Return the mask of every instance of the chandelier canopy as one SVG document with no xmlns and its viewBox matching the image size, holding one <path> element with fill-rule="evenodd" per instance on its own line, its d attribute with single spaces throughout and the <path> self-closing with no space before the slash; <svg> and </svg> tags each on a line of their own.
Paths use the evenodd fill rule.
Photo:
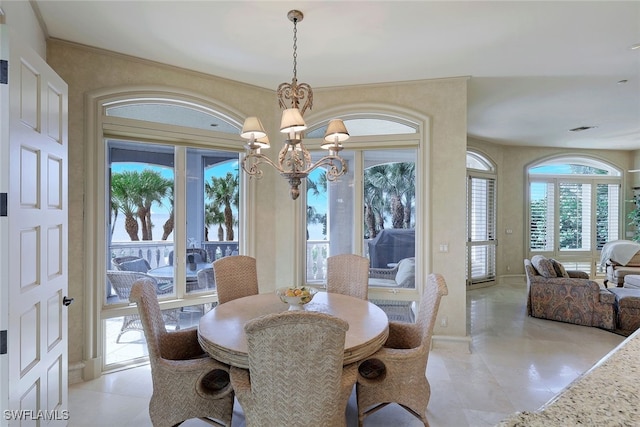
<svg viewBox="0 0 640 427">
<path fill-rule="evenodd" d="M 297 10 L 290 10 L 287 15 L 288 19 L 293 22 L 293 77 L 291 83 L 281 83 L 277 89 L 277 95 L 282 114 L 280 132 L 286 135 L 283 146 L 278 155 L 277 163 L 261 153 L 261 149 L 266 149 L 270 147 L 269 140 L 262 124 L 257 117 L 246 117 L 240 136 L 247 140 L 247 153 L 242 162 L 242 168 L 251 177 L 261 178 L 263 172 L 260 168 L 261 164 L 266 163 L 275 168 L 290 183 L 290 193 L 293 200 L 297 199 L 300 193 L 299 188 L 302 179 L 307 177 L 309 173 L 319 167 L 327 167 L 327 180 L 332 181 L 346 172 L 347 162 L 338 154 L 343 148 L 342 143 L 349 138 L 349 134 L 342 120 L 334 119 L 329 122 L 324 138 L 325 142 L 320 146 L 328 151 L 328 155 L 324 156 L 315 163 L 311 162 L 311 155 L 302 142 L 307 126 L 303 118 L 305 111 L 312 108 L 313 102 L 313 92 L 311 86 L 306 83 L 297 83 L 297 23 L 303 20 L 303 13 Z"/>
</svg>

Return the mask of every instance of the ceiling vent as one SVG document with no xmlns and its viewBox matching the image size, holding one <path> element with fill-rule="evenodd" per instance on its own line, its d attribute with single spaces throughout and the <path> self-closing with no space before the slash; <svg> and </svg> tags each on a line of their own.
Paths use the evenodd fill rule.
<svg viewBox="0 0 640 427">
<path fill-rule="evenodd" d="M 569 131 L 574 132 L 579 132 L 595 128 L 597 128 L 597 126 L 580 126 L 582 127 L 577 127 L 569 130 Z"/>
</svg>

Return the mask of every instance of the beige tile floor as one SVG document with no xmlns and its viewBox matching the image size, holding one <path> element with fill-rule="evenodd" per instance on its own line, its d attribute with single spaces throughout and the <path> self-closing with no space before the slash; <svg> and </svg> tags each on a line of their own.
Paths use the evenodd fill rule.
<svg viewBox="0 0 640 427">
<path fill-rule="evenodd" d="M 430 355 L 427 372 L 432 392 L 427 415 L 432 427 L 492 426 L 511 413 L 520 410 L 534 410 L 546 402 L 621 342 L 625 338 L 599 329 L 530 318 L 525 315 L 525 286 L 521 284 L 503 284 L 488 288 L 468 291 L 468 313 L 469 329 L 472 341 L 472 352 L 467 354 L 435 348 Z M 104 375 L 97 380 L 71 385 L 69 393 L 70 427 L 99 426 L 151 426 L 147 410 L 152 389 L 149 366 L 148 365 Z M 420 422 L 396 405 L 391 405 L 369 417 L 365 423 L 365 427 L 420 426 Z M 355 398 L 352 394 L 347 413 L 349 427 L 357 425 Z M 236 402 L 233 427 L 245 426 L 241 408 Z M 196 427 L 209 425 L 199 420 L 190 420 L 182 424 L 187 427 Z"/>
</svg>

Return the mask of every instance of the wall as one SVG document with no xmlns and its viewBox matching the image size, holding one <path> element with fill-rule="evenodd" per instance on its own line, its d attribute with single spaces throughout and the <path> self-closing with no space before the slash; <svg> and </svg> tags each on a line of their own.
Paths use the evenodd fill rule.
<svg viewBox="0 0 640 427">
<path fill-rule="evenodd" d="M 466 120 L 466 78 L 398 84 L 324 89 L 315 94 L 314 111 L 319 112 L 332 106 L 366 102 L 399 106 L 429 119 L 433 123 L 427 138 L 431 143 L 420 152 L 428 162 L 430 188 L 424 190 L 427 194 L 423 215 L 427 225 L 424 231 L 428 246 L 423 258 L 426 272 L 436 271 L 444 274 L 449 286 L 449 296 L 443 299 L 440 315 L 448 317 L 448 326 L 436 331 L 436 335 L 466 342 L 466 292 L 464 284 L 464 243 Z M 49 40 L 47 50 L 48 62 L 69 84 L 69 127 L 71 184 L 85 182 L 84 158 L 86 137 L 84 95 L 95 90 L 113 87 L 148 85 L 181 88 L 215 100 L 242 114 L 261 116 L 269 134 L 278 135 L 279 114 L 273 90 L 267 90 L 219 78 L 56 40 Z M 291 233 L 291 224 L 295 223 L 300 203 L 290 200 L 287 183 L 267 169 L 265 178 L 256 184 L 255 205 L 259 208 L 252 231 L 256 236 L 253 254 L 257 257 L 261 287 L 266 291 L 279 283 L 291 283 L 297 273 L 295 265 L 297 235 Z M 70 255 L 70 294 L 82 301 L 90 283 L 85 283 L 85 255 L 92 252 L 81 243 L 86 241 L 83 218 L 90 213 L 84 211 L 84 189 L 80 184 L 70 187 Z M 83 305 L 75 305 L 69 314 L 70 334 L 70 363 L 85 360 L 92 356 L 91 342 L 86 337 L 92 333 L 85 329 Z M 449 246 L 449 253 L 437 253 L 432 249 L 445 241 Z"/>
<path fill-rule="evenodd" d="M 18 35 L 22 42 L 32 48 L 41 58 L 46 58 L 46 47 L 45 36 L 39 25 L 38 21 L 30 3 L 26 1 L 10 1 L 0 0 L 0 8 L 4 11 L 5 15 L 4 20 L 9 26 L 14 33 Z M 0 23 L 2 23 L 2 19 L 0 16 Z"/>
<path fill-rule="evenodd" d="M 527 165 L 535 161 L 552 156 L 564 154 L 569 155 L 582 155 L 598 158 L 612 164 L 625 171 L 623 184 L 626 200 L 631 197 L 632 176 L 626 172 L 633 163 L 632 151 L 570 149 L 548 148 L 539 148 L 499 145 L 475 139 L 469 138 L 468 147 L 484 153 L 496 163 L 498 175 L 498 211 L 497 236 L 498 240 L 497 255 L 498 264 L 497 269 L 497 277 L 516 274 L 520 275 L 524 274 L 523 259 L 525 255 L 526 247 L 525 237 L 526 233 L 525 197 L 526 193 L 526 177 L 524 172 Z M 513 229 L 513 234 L 506 234 L 505 229 Z M 631 206 L 625 204 L 626 210 Z"/>
</svg>

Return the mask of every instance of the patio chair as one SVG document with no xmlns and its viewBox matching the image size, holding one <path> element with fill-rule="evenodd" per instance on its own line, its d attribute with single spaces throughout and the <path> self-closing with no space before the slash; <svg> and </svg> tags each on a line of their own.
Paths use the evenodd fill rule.
<svg viewBox="0 0 640 427">
<path fill-rule="evenodd" d="M 170 287 L 168 291 L 159 289 L 158 284 L 156 279 L 143 273 L 128 271 L 109 270 L 107 273 L 107 279 L 121 302 L 128 302 L 129 300 L 132 286 L 136 280 L 143 279 L 149 279 L 155 286 L 156 293 L 161 295 L 172 292 Z M 123 315 L 123 324 L 119 333 L 116 339 L 116 343 L 119 343 L 120 338 L 125 332 L 134 330 L 139 331 L 143 331 L 143 327 L 139 314 Z M 161 311 L 165 322 L 175 325 L 176 330 L 180 330 L 179 315 L 179 309 L 169 309 Z"/>
<path fill-rule="evenodd" d="M 245 328 L 248 346 L 249 370 L 234 367 L 230 369 L 231 382 L 245 415 L 247 426 L 263 427 L 284 426 L 291 427 L 346 426 L 346 406 L 357 376 L 356 364 L 343 366 L 345 335 L 349 327 L 346 321 L 324 313 L 304 311 L 287 311 L 280 313 L 266 315 L 247 322 Z"/>
<path fill-rule="evenodd" d="M 194 263 L 206 263 L 208 260 L 208 255 L 205 249 L 199 248 L 186 248 L 186 256 L 193 254 L 194 256 Z M 170 251 L 168 255 L 168 264 L 173 266 L 174 251 Z"/>
<path fill-rule="evenodd" d="M 214 290 L 216 287 L 215 279 L 213 269 L 212 267 L 202 269 L 197 272 L 197 288 L 200 290 Z"/>
<path fill-rule="evenodd" d="M 154 427 L 169 427 L 177 425 L 188 419 L 200 418 L 214 425 L 230 427 L 233 413 L 234 393 L 230 385 L 228 366 L 215 360 L 204 353 L 198 342 L 197 332 L 195 328 L 173 332 L 167 332 L 158 302 L 153 280 L 144 277 L 133 284 L 130 296 L 132 302 L 136 303 L 143 326 L 149 354 L 153 387 L 153 391 L 149 405 L 149 414 Z"/>
<path fill-rule="evenodd" d="M 356 389 L 358 412 L 358 426 L 362 426 L 365 417 L 392 403 L 396 403 L 421 420 L 425 426 L 429 425 L 426 416 L 427 407 L 430 397 L 430 386 L 426 376 L 426 370 L 432 335 L 441 298 L 448 293 L 446 282 L 441 274 L 429 274 L 415 323 L 389 322 L 389 336 L 383 347 L 367 359 L 359 364 L 359 372 Z"/>
<path fill-rule="evenodd" d="M 240 255 L 229 256 L 218 259 L 213 264 L 214 279 L 218 294 L 218 303 L 222 304 L 229 301 L 246 296 L 259 294 L 256 264 L 256 259 L 252 257 Z"/>
<path fill-rule="evenodd" d="M 149 264 L 145 259 L 135 256 L 124 256 L 122 257 L 116 257 L 112 259 L 112 264 L 115 269 L 121 271 L 132 271 L 144 273 L 148 272 L 151 268 Z"/>
<path fill-rule="evenodd" d="M 369 262 L 368 258 L 353 254 L 341 254 L 333 256 L 327 258 L 327 292 L 347 295 L 366 300 L 368 299 Z"/>
</svg>

